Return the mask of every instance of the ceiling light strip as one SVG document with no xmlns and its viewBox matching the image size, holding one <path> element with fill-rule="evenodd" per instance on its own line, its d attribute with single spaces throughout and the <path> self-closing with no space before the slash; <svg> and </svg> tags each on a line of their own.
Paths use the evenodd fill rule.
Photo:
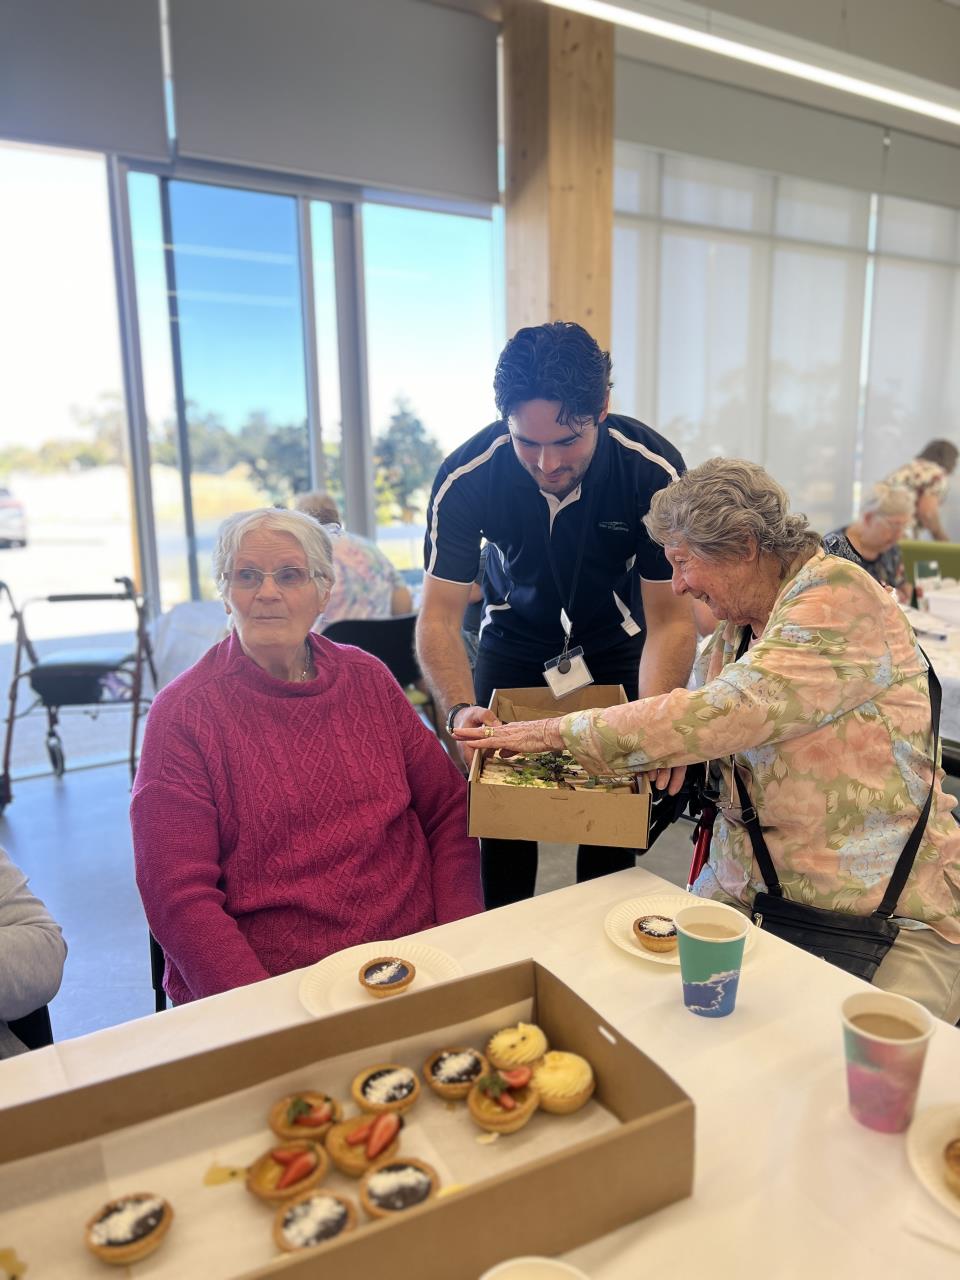
<svg viewBox="0 0 960 1280">
<path fill-rule="evenodd" d="M 960 126 L 960 110 L 911 94 L 696 29 L 656 18 L 601 0 L 544 0 L 548 4 L 709 52 L 728 57 L 844 92 Z"/>
</svg>

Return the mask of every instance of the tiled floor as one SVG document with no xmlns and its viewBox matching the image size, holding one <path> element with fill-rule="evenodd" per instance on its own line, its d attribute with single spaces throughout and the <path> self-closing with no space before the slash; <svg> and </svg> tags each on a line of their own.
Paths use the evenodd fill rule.
<svg viewBox="0 0 960 1280">
<path fill-rule="evenodd" d="M 129 779 L 125 766 L 113 766 L 68 772 L 59 782 L 48 776 L 14 783 L 14 800 L 0 819 L 0 842 L 30 878 L 31 884 L 63 928 L 69 949 L 63 985 L 51 1008 L 55 1037 L 65 1039 L 148 1014 L 153 1010 L 146 925 L 135 884 L 128 819 Z M 678 883 L 684 883 L 690 855 L 688 822 L 666 832 L 642 864 Z M 559 888 L 574 881 L 575 846 L 544 846 L 541 853 L 537 893 Z"/>
</svg>

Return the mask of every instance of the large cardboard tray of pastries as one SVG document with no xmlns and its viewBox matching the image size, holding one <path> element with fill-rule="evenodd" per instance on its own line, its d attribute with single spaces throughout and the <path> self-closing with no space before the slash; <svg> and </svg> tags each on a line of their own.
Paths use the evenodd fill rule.
<svg viewBox="0 0 960 1280">
<path fill-rule="evenodd" d="M 579 779 L 574 771 L 562 785 L 525 784 L 522 776 L 510 778 L 507 771 L 524 763 L 513 758 L 508 762 L 498 760 L 492 753 L 474 752 L 469 775 L 469 832 L 470 836 L 584 844 L 641 849 L 646 848 L 650 814 L 650 789 L 645 779 L 634 774 L 592 781 L 585 775 Z M 495 689 L 488 706 L 502 722 L 551 718 L 580 710 L 618 705 L 628 700 L 621 685 L 591 685 L 557 700 L 547 685 L 536 687 Z"/>
<path fill-rule="evenodd" d="M 549 971 L 527 960 L 0 1111 L 0 1256 L 15 1257 L 35 1275 L 82 1280 L 111 1273 L 85 1243 L 85 1231 L 111 1203 L 140 1193 L 160 1198 L 172 1207 L 173 1221 L 155 1252 L 133 1265 L 133 1274 L 153 1280 L 274 1276 L 320 1280 L 387 1275 L 393 1280 L 471 1280 L 507 1256 L 563 1253 L 692 1193 L 694 1110 L 690 1098 L 659 1067 Z M 317 1090 L 341 1100 L 345 1115 L 352 1115 L 351 1082 L 357 1074 L 381 1064 L 402 1064 L 418 1073 L 422 1095 L 406 1113 L 396 1160 L 414 1158 L 436 1171 L 440 1192 L 390 1217 L 369 1221 L 360 1207 L 357 1182 L 335 1171 L 320 1186 L 354 1203 L 358 1226 L 315 1248 L 281 1254 L 272 1233 L 277 1208 L 250 1194 L 243 1179 L 248 1167 L 279 1142 L 266 1123 L 277 1100 L 300 1090 Z M 594 1068 L 595 1094 L 573 1114 L 536 1113 L 519 1131 L 492 1136 L 472 1122 L 467 1102 L 445 1100 L 424 1084 L 423 1065 L 439 1049 L 471 1046 L 483 1053 L 492 1035 L 519 1023 L 536 1024 L 554 1049 L 582 1056 Z"/>
</svg>

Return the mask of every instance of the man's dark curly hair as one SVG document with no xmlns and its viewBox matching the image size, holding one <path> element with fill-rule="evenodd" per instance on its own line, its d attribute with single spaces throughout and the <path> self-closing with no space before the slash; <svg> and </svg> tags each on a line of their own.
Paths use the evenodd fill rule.
<svg viewBox="0 0 960 1280">
<path fill-rule="evenodd" d="M 554 322 L 520 329 L 504 348 L 497 363 L 493 384 L 497 409 L 502 418 L 506 419 L 523 403 L 536 399 L 559 402 L 561 407 L 557 420 L 558 424 L 575 428 L 583 419 L 598 422 L 610 385 L 611 360 L 608 352 L 603 351 L 593 337 L 578 324 L 570 322 Z"/>
</svg>

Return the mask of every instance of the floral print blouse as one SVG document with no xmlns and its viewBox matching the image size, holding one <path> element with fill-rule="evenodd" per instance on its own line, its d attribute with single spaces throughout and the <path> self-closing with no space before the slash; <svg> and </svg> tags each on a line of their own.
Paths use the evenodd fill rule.
<svg viewBox="0 0 960 1280">
<path fill-rule="evenodd" d="M 891 486 L 908 488 L 914 495 L 915 502 L 928 493 L 932 494 L 942 502 L 947 493 L 949 485 L 949 475 L 943 467 L 928 459 L 914 458 L 887 476 L 883 482 Z M 917 521 L 912 526 L 905 531 L 904 537 L 916 537 L 922 529 Z"/>
<path fill-rule="evenodd" d="M 391 617 L 391 599 L 394 588 L 405 585 L 401 575 L 375 543 L 367 539 L 345 531 L 331 535 L 335 575 L 336 579 L 326 608 L 316 629 L 321 630 L 332 622 L 347 618 L 355 619 L 386 618 Z"/>
<path fill-rule="evenodd" d="M 730 623 L 718 629 L 697 662 L 703 685 L 611 708 L 573 713 L 560 720 L 563 740 L 579 762 L 599 773 L 616 768 L 648 769 L 716 759 L 720 765 L 724 786 L 709 859 L 694 889 L 702 896 L 731 899 L 748 906 L 763 885 L 735 799 L 731 767 L 734 756 L 762 824 L 767 844 L 787 897 L 825 908 L 867 915 L 877 907 L 930 788 L 933 744 L 926 663 L 907 620 L 893 598 L 859 567 L 818 550 L 782 585 L 763 633 L 741 659 L 734 659 L 742 630 Z M 896 915 L 928 924 L 949 941 L 960 943 L 960 831 L 951 812 L 956 801 L 941 791 L 939 771 L 926 830 Z"/>
</svg>

